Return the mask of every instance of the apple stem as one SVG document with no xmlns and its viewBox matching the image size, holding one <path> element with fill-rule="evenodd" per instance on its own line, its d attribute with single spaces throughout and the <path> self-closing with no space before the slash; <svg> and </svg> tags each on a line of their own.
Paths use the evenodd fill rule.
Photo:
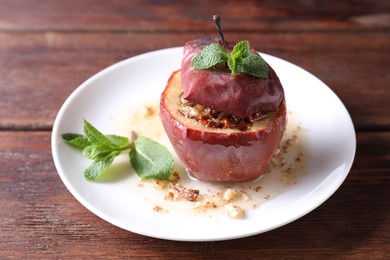
<svg viewBox="0 0 390 260">
<path fill-rule="evenodd" d="M 224 38 L 223 32 L 222 29 L 220 16 L 216 15 L 213 15 L 213 19 L 215 23 L 218 30 L 218 32 L 221 38 L 223 45 L 224 48 L 227 49 L 227 44 Z"/>
</svg>

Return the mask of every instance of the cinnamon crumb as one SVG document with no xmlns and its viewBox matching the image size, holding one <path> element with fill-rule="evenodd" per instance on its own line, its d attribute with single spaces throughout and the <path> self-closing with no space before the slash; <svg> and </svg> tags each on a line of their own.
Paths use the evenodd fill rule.
<svg viewBox="0 0 390 260">
<path fill-rule="evenodd" d="M 172 182 L 178 182 L 180 180 L 180 176 L 178 172 L 176 171 L 174 171 L 172 175 L 171 183 Z"/>
</svg>

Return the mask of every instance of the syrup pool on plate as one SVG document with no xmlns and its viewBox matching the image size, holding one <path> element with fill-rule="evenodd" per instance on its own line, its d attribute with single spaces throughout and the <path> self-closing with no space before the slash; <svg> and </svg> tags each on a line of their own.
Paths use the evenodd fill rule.
<svg viewBox="0 0 390 260">
<path fill-rule="evenodd" d="M 142 180 L 136 175 L 130 167 L 126 168 L 128 181 L 127 188 L 131 190 L 132 200 L 136 199 L 149 207 L 151 212 L 158 214 L 195 215 L 200 217 L 241 219 L 254 210 L 298 183 L 301 177 L 307 173 L 306 165 L 307 157 L 305 150 L 305 142 L 302 134 L 305 130 L 300 127 L 298 115 L 292 111 L 288 111 L 288 123 L 286 131 L 280 145 L 273 158 L 265 174 L 255 181 L 240 183 L 211 183 L 199 181 L 189 176 L 173 149 L 162 125 L 159 115 L 159 97 L 155 97 L 149 101 L 133 107 L 122 116 L 113 120 L 111 133 L 131 138 L 133 132 L 140 136 L 146 136 L 164 145 L 172 154 L 174 158 L 174 176 L 172 181 Z M 128 156 L 124 154 L 113 163 L 125 165 L 124 161 L 128 160 Z"/>
</svg>

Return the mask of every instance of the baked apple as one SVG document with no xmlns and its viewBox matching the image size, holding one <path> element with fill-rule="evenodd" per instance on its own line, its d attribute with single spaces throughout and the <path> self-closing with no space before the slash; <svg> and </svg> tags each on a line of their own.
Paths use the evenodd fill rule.
<svg viewBox="0 0 390 260">
<path fill-rule="evenodd" d="M 275 111 L 259 112 L 242 119 L 229 115 L 224 112 L 218 112 L 208 107 L 190 102 L 183 98 L 181 75 L 181 70 L 173 72 L 161 97 L 160 104 L 160 112 L 163 125 L 168 136 L 178 156 L 191 175 L 202 181 L 221 182 L 235 182 L 250 181 L 258 178 L 263 174 L 280 142 L 286 127 L 286 107 L 284 97 Z"/>
<path fill-rule="evenodd" d="M 278 77 L 275 72 L 256 51 L 250 48 L 248 41 L 239 42 L 232 49 L 224 39 L 219 16 L 213 16 L 221 38 L 202 38 L 185 43 L 181 69 L 173 72 L 160 98 L 160 114 L 164 128 L 178 156 L 190 174 L 198 180 L 216 182 L 238 182 L 255 180 L 264 173 L 283 136 L 286 126 L 286 106 L 283 88 Z"/>
</svg>

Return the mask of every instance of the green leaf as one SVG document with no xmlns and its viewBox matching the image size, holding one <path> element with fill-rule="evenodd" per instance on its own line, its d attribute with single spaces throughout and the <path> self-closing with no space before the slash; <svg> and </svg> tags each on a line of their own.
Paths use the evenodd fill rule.
<svg viewBox="0 0 390 260">
<path fill-rule="evenodd" d="M 244 72 L 243 63 L 241 58 L 232 59 L 230 57 L 227 63 L 229 68 L 230 68 L 232 76 L 233 75 L 237 75 Z"/>
<path fill-rule="evenodd" d="M 79 134 L 73 133 L 66 133 L 62 135 L 62 139 L 64 142 L 73 146 L 80 149 L 83 149 L 88 146 L 92 144 L 91 143 L 85 136 Z"/>
<path fill-rule="evenodd" d="M 109 146 L 113 146 L 113 145 L 110 140 L 93 126 L 88 122 L 89 121 L 84 120 L 84 132 L 86 136 L 91 143 L 96 143 L 103 144 Z"/>
<path fill-rule="evenodd" d="M 237 75 L 241 73 L 245 72 L 244 63 L 244 59 L 247 58 L 250 53 L 250 49 L 249 42 L 247 41 L 241 41 L 235 45 L 232 51 L 228 61 L 228 65 L 231 70 L 231 74 L 233 75 Z"/>
<path fill-rule="evenodd" d="M 120 149 L 126 149 L 130 148 L 130 143 L 128 138 L 120 136 L 114 135 L 106 135 L 106 137 L 111 143 L 111 144 L 116 146 Z"/>
<path fill-rule="evenodd" d="M 222 62 L 226 62 L 228 60 L 229 56 L 227 52 L 220 44 L 216 43 L 213 43 L 209 45 L 202 49 L 202 51 L 197 54 L 192 61 L 192 66 L 196 69 L 201 70 L 205 69 L 209 69 L 218 64 Z"/>
<path fill-rule="evenodd" d="M 93 162 L 89 167 L 85 169 L 84 173 L 84 177 L 88 180 L 95 180 L 103 173 L 112 165 L 113 161 L 118 154 L 113 154 L 112 156 L 108 157 L 103 160 L 98 160 Z"/>
<path fill-rule="evenodd" d="M 232 59 L 236 59 L 240 58 L 242 59 L 247 57 L 250 53 L 250 46 L 248 41 L 242 41 L 238 43 L 234 46 L 234 47 L 231 53 L 231 57 Z"/>
<path fill-rule="evenodd" d="M 251 53 L 248 57 L 244 59 L 243 66 L 243 72 L 256 77 L 264 78 L 268 78 L 268 66 L 265 60 L 258 54 Z"/>
<path fill-rule="evenodd" d="M 93 144 L 84 148 L 83 152 L 83 156 L 93 160 L 100 160 L 104 159 L 108 157 L 114 152 L 121 152 L 118 150 L 114 150 L 109 146 L 103 144 L 95 143 L 97 144 Z"/>
<path fill-rule="evenodd" d="M 168 179 L 173 171 L 173 158 L 169 151 L 162 145 L 146 137 L 139 137 L 134 141 L 134 145 L 130 151 L 129 155 L 131 163 L 135 171 L 141 178 L 150 179 L 150 178 L 157 179 Z"/>
</svg>

